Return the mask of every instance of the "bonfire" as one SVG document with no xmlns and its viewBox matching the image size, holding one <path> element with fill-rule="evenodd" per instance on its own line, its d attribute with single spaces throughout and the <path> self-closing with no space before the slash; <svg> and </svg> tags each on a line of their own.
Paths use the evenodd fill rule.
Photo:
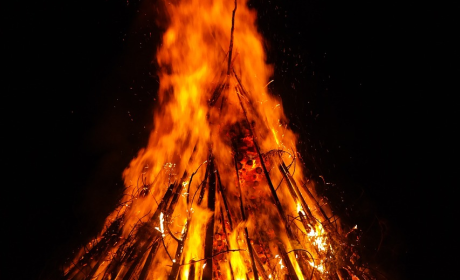
<svg viewBox="0 0 460 280">
<path fill-rule="evenodd" d="M 366 268 L 359 265 L 359 256 L 347 240 L 347 234 L 357 228 L 343 226 L 323 198 L 317 195 L 318 183 L 309 178 L 296 149 L 298 138 L 288 126 L 281 101 L 269 93 L 267 85 L 273 73 L 273 66 L 266 64 L 262 38 L 255 25 L 256 13 L 243 3 L 228 1 L 196 0 L 183 0 L 166 4 L 170 22 L 157 53 L 160 80 L 159 97 L 160 105 L 154 113 L 154 126 L 147 147 L 141 150 L 124 172 L 125 194 L 119 205 L 107 218 L 101 233 L 79 251 L 67 265 L 63 275 L 68 279 L 265 279 L 374 279 Z"/>
</svg>

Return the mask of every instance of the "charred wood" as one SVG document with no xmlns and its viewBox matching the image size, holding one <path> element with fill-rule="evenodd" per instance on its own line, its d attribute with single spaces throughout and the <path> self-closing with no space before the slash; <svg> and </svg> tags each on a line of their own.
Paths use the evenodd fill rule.
<svg viewBox="0 0 460 280">
<path fill-rule="evenodd" d="M 156 236 L 160 234 L 154 233 L 152 237 L 146 242 L 144 244 L 137 253 L 136 257 L 132 263 L 130 265 L 128 270 L 125 275 L 124 274 L 123 280 L 130 280 L 140 263 L 143 259 L 145 255 L 146 252 L 150 246 L 154 246 L 151 248 L 155 250 L 152 252 L 156 252 L 157 248 L 158 247 L 160 243 L 160 239 L 154 240 Z"/>
<path fill-rule="evenodd" d="M 188 280 L 195 280 L 196 266 L 196 264 L 194 263 L 190 265 L 190 268 Z"/>
<path fill-rule="evenodd" d="M 208 223 L 206 230 L 205 244 L 204 251 L 204 255 L 207 260 L 206 265 L 203 270 L 203 279 L 212 279 L 212 268 L 213 268 L 212 264 L 213 260 L 212 257 L 213 253 L 214 223 L 214 214 Z M 215 205 L 216 183 L 216 175 L 214 171 L 215 166 L 214 165 L 214 160 L 211 155 L 208 166 L 208 184 L 209 188 L 208 193 L 208 198 L 207 205 L 209 210 L 215 212 Z"/>
<path fill-rule="evenodd" d="M 233 35 L 234 31 L 235 15 L 237 7 L 237 1 L 235 0 L 234 3 L 234 9 L 232 13 L 232 22 L 231 33 L 229 50 L 228 61 L 227 74 L 229 77 L 231 69 L 231 64 L 233 48 Z"/>
<path fill-rule="evenodd" d="M 201 205 L 203 199 L 205 194 L 207 184 L 206 183 L 208 179 L 209 172 L 210 166 L 209 162 L 208 162 L 205 174 L 205 177 L 201 185 L 201 188 L 199 197 L 197 203 L 199 205 Z"/>
<path fill-rule="evenodd" d="M 159 247 L 159 241 L 157 242 L 155 242 L 149 252 L 149 254 L 146 261 L 145 262 L 140 274 L 138 280 L 143 280 L 147 279 L 148 273 L 151 266 L 153 260 L 156 254 Z"/>
</svg>

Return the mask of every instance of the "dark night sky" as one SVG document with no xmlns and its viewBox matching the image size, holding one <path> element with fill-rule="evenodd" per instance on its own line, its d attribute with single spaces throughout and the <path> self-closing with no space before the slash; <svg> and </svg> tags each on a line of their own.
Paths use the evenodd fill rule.
<svg viewBox="0 0 460 280">
<path fill-rule="evenodd" d="M 452 178 L 455 160 L 453 135 L 456 128 L 453 97 L 453 62 L 459 55 L 453 51 L 453 8 L 443 4 L 423 5 L 415 1 L 304 1 L 256 0 L 251 2 L 259 11 L 260 28 L 267 40 L 268 60 L 276 65 L 272 92 L 281 95 L 292 126 L 303 138 L 303 152 L 310 154 L 322 174 L 338 187 L 327 191 L 332 196 L 345 191 L 345 202 L 337 207 L 348 207 L 346 220 L 368 223 L 376 216 L 385 225 L 386 231 L 382 252 L 377 258 L 383 267 L 390 268 L 402 279 L 440 279 L 450 275 L 454 260 L 446 258 L 453 244 L 454 190 L 458 185 Z M 112 208 L 121 190 L 121 172 L 138 150 L 145 145 L 152 123 L 152 110 L 157 87 L 153 57 L 161 32 L 155 22 L 160 19 L 154 7 L 154 1 L 98 1 L 54 3 L 17 3 L 2 10 L 2 51 L 1 154 L 3 165 L 3 185 L 1 213 L 4 245 L 2 249 L 2 273 L 9 275 L 4 279 L 36 279 L 42 271 L 49 272 L 71 249 L 99 230 L 100 223 Z"/>
</svg>

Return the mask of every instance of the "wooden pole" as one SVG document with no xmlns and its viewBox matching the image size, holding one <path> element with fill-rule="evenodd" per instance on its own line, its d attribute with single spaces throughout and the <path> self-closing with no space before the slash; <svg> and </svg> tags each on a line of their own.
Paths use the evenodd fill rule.
<svg viewBox="0 0 460 280">
<path fill-rule="evenodd" d="M 206 230 L 206 234 L 204 252 L 204 257 L 207 259 L 205 268 L 203 270 L 203 279 L 207 280 L 211 280 L 213 275 L 212 276 L 213 270 L 213 257 L 212 259 L 213 252 L 214 230 L 214 219 L 215 221 L 214 214 L 213 215 L 208 223 Z M 211 154 L 208 166 L 208 198 L 207 203 L 208 209 L 215 213 L 215 205 L 216 183 L 216 178 L 214 162 L 212 155 Z"/>
</svg>

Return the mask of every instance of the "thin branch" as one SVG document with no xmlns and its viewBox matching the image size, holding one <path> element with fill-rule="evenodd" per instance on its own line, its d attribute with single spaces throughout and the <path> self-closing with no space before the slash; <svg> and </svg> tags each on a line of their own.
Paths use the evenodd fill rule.
<svg viewBox="0 0 460 280">
<path fill-rule="evenodd" d="M 193 178 L 196 174 L 203 164 L 207 163 L 207 160 L 200 164 L 200 165 L 191 176 L 188 186 L 187 205 L 188 203 L 189 196 L 192 180 Z M 202 185 L 204 181 L 204 179 L 197 188 L 190 204 L 190 206 L 193 205 L 194 197 L 195 199 L 196 194 Z M 188 204 L 187 206 L 189 206 Z"/>
<path fill-rule="evenodd" d="M 233 35 L 234 31 L 235 15 L 237 7 L 237 0 L 234 1 L 235 6 L 232 15 L 232 19 L 231 36 L 229 49 L 228 62 L 227 75 L 230 75 L 231 71 L 231 66 L 233 47 L 233 40 L 234 36 Z"/>
<path fill-rule="evenodd" d="M 163 237 L 160 239 L 162 239 L 162 243 L 167 254 L 171 261 L 172 262 L 174 262 L 173 259 L 169 253 L 168 249 L 166 245 Z"/>
<path fill-rule="evenodd" d="M 183 240 L 178 239 L 172 232 L 169 227 L 168 223 L 165 223 L 166 228 L 172 238 L 179 243 Z"/>
</svg>

